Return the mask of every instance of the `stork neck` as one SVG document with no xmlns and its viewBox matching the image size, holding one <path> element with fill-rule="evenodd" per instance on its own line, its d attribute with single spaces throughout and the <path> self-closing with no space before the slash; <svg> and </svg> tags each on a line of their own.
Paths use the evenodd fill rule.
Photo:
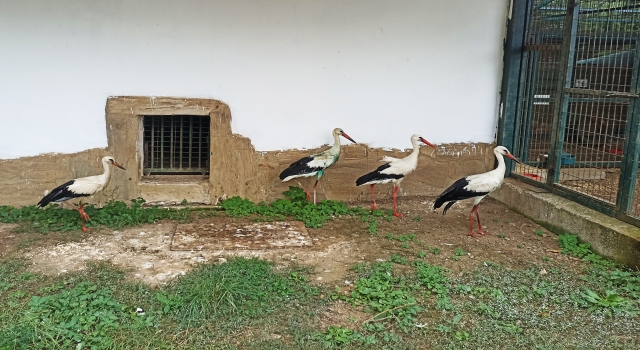
<svg viewBox="0 0 640 350">
<path fill-rule="evenodd" d="M 103 161 L 102 163 L 103 163 L 104 172 L 101 176 L 100 174 L 102 182 L 105 183 L 107 182 L 110 176 L 110 167 L 107 161 Z"/>
<path fill-rule="evenodd" d="M 498 164 L 497 168 L 492 171 L 492 172 L 496 173 L 498 177 L 504 178 L 506 167 L 503 155 L 495 151 L 494 152 L 498 162 Z"/>
<path fill-rule="evenodd" d="M 413 142 L 413 151 L 409 154 L 408 158 L 417 160 L 419 153 L 420 146 L 419 142 L 415 141 L 417 142 Z"/>
<path fill-rule="evenodd" d="M 331 149 L 333 153 L 339 153 L 341 144 L 340 141 L 340 135 L 338 134 L 334 134 L 334 144 Z"/>
</svg>

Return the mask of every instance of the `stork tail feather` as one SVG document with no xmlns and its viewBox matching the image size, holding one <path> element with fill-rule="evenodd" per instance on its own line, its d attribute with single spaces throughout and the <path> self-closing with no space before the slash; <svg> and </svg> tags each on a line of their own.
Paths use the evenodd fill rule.
<svg viewBox="0 0 640 350">
<path fill-rule="evenodd" d="M 445 215 L 449 208 L 454 205 L 457 201 L 452 201 L 448 203 L 443 210 L 443 215 Z"/>
</svg>

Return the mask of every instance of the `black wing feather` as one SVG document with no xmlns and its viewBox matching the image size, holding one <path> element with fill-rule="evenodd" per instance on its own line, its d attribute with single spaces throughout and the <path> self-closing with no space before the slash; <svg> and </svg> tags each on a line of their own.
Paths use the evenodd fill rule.
<svg viewBox="0 0 640 350">
<path fill-rule="evenodd" d="M 294 175 L 302 175 L 311 173 L 319 171 L 325 169 L 321 167 L 309 167 L 307 164 L 314 160 L 314 157 L 308 156 L 297 161 L 293 163 L 287 168 L 280 173 L 279 178 L 283 180 L 288 177 Z"/>
<path fill-rule="evenodd" d="M 88 194 L 80 194 L 74 193 L 69 190 L 69 186 L 73 185 L 76 180 L 72 180 L 59 186 L 54 189 L 40 200 L 37 205 L 39 207 L 44 207 L 48 204 L 52 202 L 60 202 L 65 201 L 69 199 L 80 197 L 85 197 L 90 195 Z"/>
<path fill-rule="evenodd" d="M 470 183 L 466 178 L 461 178 L 455 182 L 441 194 L 439 195 L 434 204 L 434 210 L 440 207 L 447 202 L 451 202 L 445 208 L 443 214 L 452 206 L 455 201 L 467 199 L 488 194 L 488 192 L 477 192 L 468 190 L 464 188 Z"/>
<path fill-rule="evenodd" d="M 369 182 L 373 182 L 382 181 L 390 179 L 399 179 L 405 176 L 401 174 L 384 174 L 380 172 L 390 167 L 391 165 L 387 163 L 382 165 L 375 170 L 358 178 L 355 185 L 360 186 Z"/>
</svg>

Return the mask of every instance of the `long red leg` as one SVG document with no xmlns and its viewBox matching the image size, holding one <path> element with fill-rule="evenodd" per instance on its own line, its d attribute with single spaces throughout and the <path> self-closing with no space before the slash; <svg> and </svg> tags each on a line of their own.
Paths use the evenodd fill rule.
<svg viewBox="0 0 640 350">
<path fill-rule="evenodd" d="M 303 187 L 299 181 L 297 181 L 298 184 L 303 190 L 305 192 L 307 201 L 310 201 L 311 198 L 309 192 Z"/>
<path fill-rule="evenodd" d="M 466 235 L 469 236 L 474 237 L 473 230 L 473 216 L 475 208 L 475 205 L 471 212 L 469 218 L 469 226 L 470 224 L 469 233 Z"/>
<path fill-rule="evenodd" d="M 398 213 L 397 210 L 397 192 L 399 188 L 398 186 L 394 186 L 393 197 L 393 208 L 394 212 L 393 215 L 399 218 L 403 216 L 403 214 Z"/>
<path fill-rule="evenodd" d="M 79 208 L 77 209 L 76 209 L 79 213 L 81 221 L 81 229 L 85 232 L 89 231 L 89 230 L 85 225 L 85 220 L 90 220 L 90 218 L 84 211 L 84 205 L 86 204 L 81 204 Z"/>
<path fill-rule="evenodd" d="M 318 178 L 315 182 L 315 183 L 313 187 L 313 203 L 316 204 L 316 187 L 318 183 Z"/>
<path fill-rule="evenodd" d="M 372 208 L 372 210 L 376 210 L 377 208 L 376 200 L 375 197 L 374 188 L 375 184 L 370 184 L 371 193 L 372 197 L 374 197 Z"/>
<path fill-rule="evenodd" d="M 476 208 L 475 211 L 477 219 L 479 230 L 477 233 L 481 235 L 487 235 L 490 233 L 484 232 L 483 232 L 479 214 L 478 205 L 476 205 L 475 208 Z"/>
</svg>

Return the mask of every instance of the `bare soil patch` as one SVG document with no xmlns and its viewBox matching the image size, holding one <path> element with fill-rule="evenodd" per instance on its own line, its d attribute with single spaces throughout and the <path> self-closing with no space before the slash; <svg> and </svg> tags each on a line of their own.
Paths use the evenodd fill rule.
<svg viewBox="0 0 640 350">
<path fill-rule="evenodd" d="M 342 217 L 328 222 L 319 229 L 306 229 L 306 236 L 313 244 L 294 246 L 281 245 L 276 248 L 244 249 L 225 244 L 218 247 L 213 244 L 201 245 L 200 249 L 182 250 L 170 249 L 179 224 L 172 222 L 162 222 L 118 230 L 100 229 L 87 234 L 71 233 L 60 233 L 53 235 L 14 233 L 15 225 L 0 225 L 0 258 L 17 255 L 31 260 L 31 271 L 55 275 L 84 269 L 89 260 L 106 260 L 130 270 L 129 277 L 153 285 L 164 283 L 176 276 L 185 273 L 198 263 L 221 260 L 228 256 L 254 256 L 275 261 L 279 266 L 295 263 L 315 266 L 313 278 L 316 283 L 350 289 L 351 267 L 359 262 L 386 261 L 393 254 L 412 258 L 424 251 L 425 262 L 442 266 L 456 273 L 473 270 L 482 263 L 491 262 L 512 268 L 527 267 L 533 261 L 543 261 L 551 266 L 558 264 L 572 265 L 573 260 L 560 254 L 556 236 L 530 220 L 510 210 L 500 203 L 487 197 L 480 206 L 482 224 L 491 235 L 475 238 L 466 236 L 469 223 L 468 219 L 471 203 L 458 203 L 445 215 L 432 211 L 434 197 L 409 197 L 399 199 L 399 211 L 406 216 L 390 221 L 381 218 L 376 232 L 372 235 L 360 217 Z M 216 216 L 194 219 L 191 228 L 201 225 L 219 227 L 255 227 L 256 223 L 248 218 L 231 218 L 221 214 Z M 17 239 L 40 236 L 26 247 L 17 250 Z M 394 238 L 414 233 L 415 239 L 404 242 Z M 379 204 L 384 208 L 391 208 L 390 200 L 380 200 Z M 368 208 L 370 202 L 351 203 Z M 76 236 L 70 243 L 68 236 Z M 299 223 L 289 223 L 294 227 Z M 460 256 L 460 248 L 465 253 Z"/>
</svg>

